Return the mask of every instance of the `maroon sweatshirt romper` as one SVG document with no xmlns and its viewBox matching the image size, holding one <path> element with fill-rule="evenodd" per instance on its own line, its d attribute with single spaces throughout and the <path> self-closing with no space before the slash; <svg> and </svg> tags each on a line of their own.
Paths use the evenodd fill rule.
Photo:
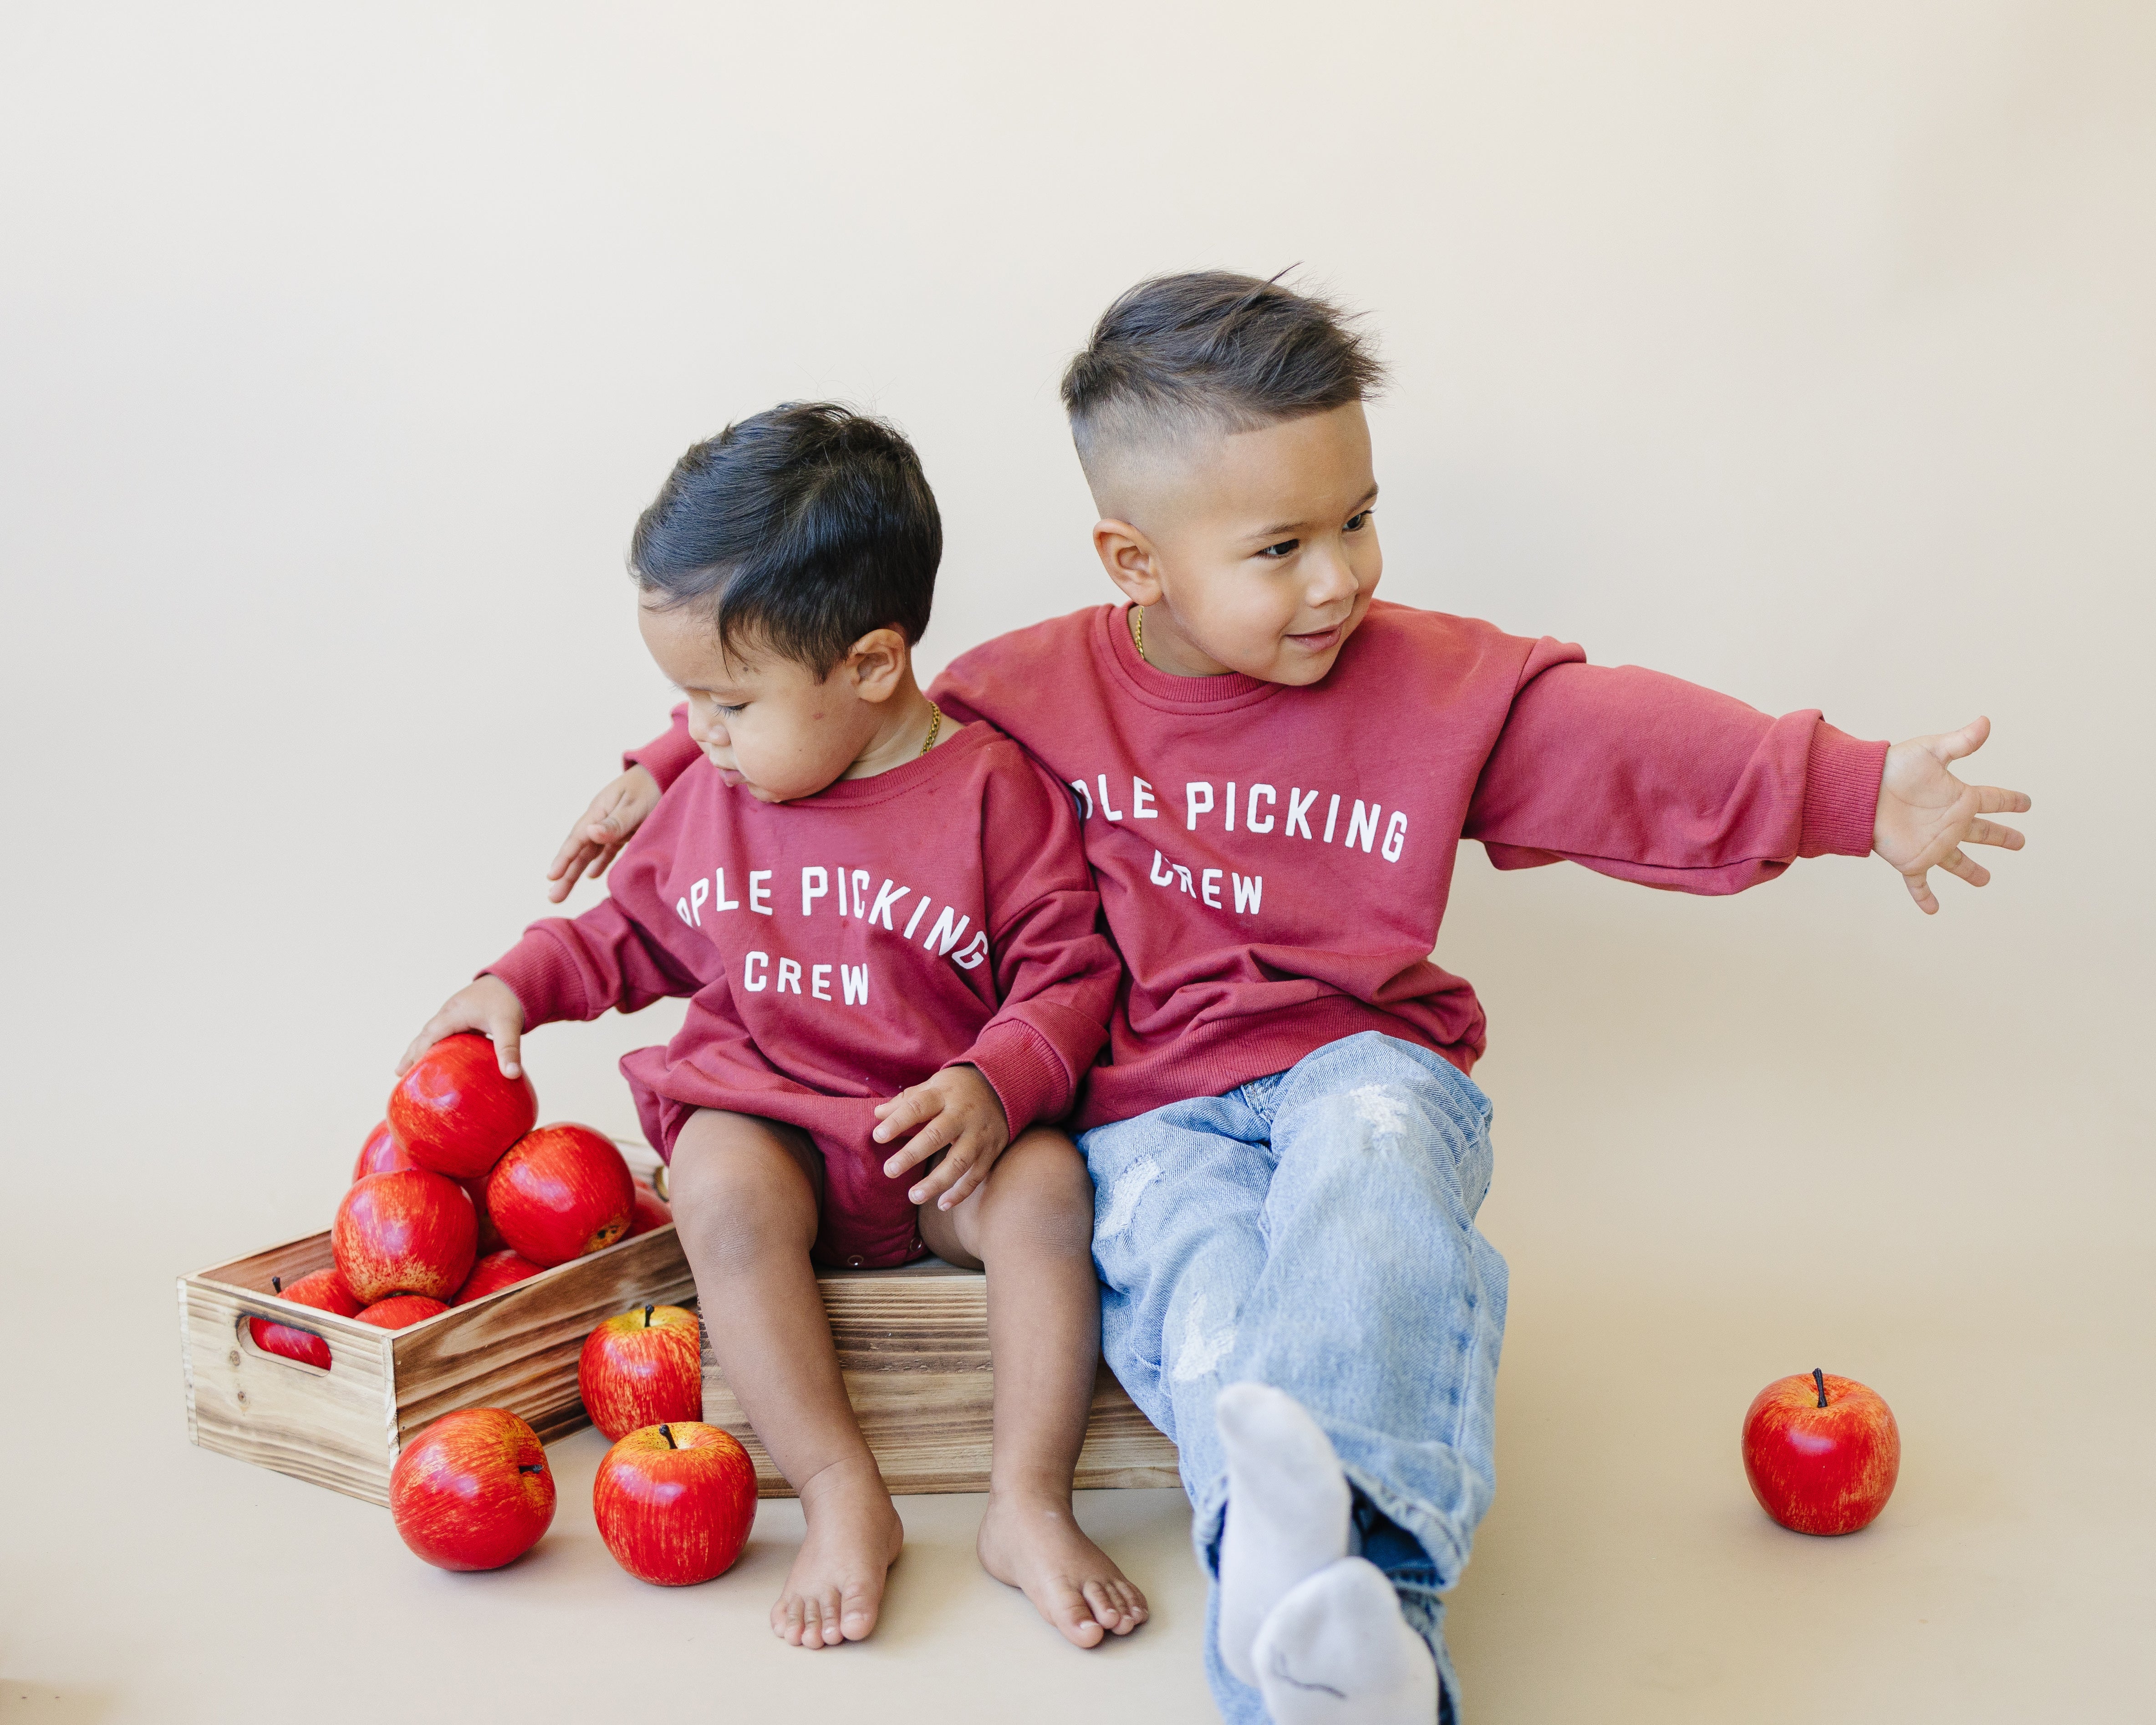
<svg viewBox="0 0 2156 1725">
<path fill-rule="evenodd" d="M 949 1065 L 974 1065 L 1001 1099 L 1012 1136 L 1067 1114 L 1106 1031 L 1120 975 L 1081 844 L 1073 798 L 991 726 L 973 723 L 926 756 L 881 775 L 836 783 L 813 798 L 769 805 L 732 788 L 704 760 L 669 762 L 667 793 L 613 866 L 609 899 L 578 918 L 540 921 L 490 970 L 516 993 L 531 1025 L 640 1009 L 659 997 L 691 997 L 685 1024 L 670 1045 L 637 1050 L 622 1061 L 648 1137 L 665 1155 L 694 1109 L 718 1108 L 790 1123 L 810 1132 L 826 1164 L 818 1258 L 845 1267 L 893 1266 L 924 1252 L 907 1189 L 919 1171 L 892 1179 L 880 1168 L 895 1147 L 873 1143 L 874 1106 Z"/>
</svg>

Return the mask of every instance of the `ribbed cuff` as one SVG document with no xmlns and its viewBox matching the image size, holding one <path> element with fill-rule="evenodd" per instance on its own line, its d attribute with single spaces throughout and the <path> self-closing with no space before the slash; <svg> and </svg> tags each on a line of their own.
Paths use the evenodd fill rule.
<svg viewBox="0 0 2156 1725">
<path fill-rule="evenodd" d="M 668 731 L 644 745 L 623 755 L 623 770 L 639 765 L 650 773 L 663 792 L 701 755 L 701 750 L 688 735 L 685 724 L 685 705 L 675 708 Z"/>
<path fill-rule="evenodd" d="M 1808 757 L 1799 856 L 1839 855 L 1863 856 L 1871 851 L 1887 742 L 1859 741 L 1821 720 L 1815 727 Z"/>
<path fill-rule="evenodd" d="M 546 932 L 543 923 L 528 931 L 515 947 L 480 973 L 494 975 L 511 988 L 525 1010 L 526 1029 L 547 1022 L 586 1019 L 584 988 L 579 970 L 562 943 Z"/>
<path fill-rule="evenodd" d="M 1038 1121 L 1058 1118 L 1068 1111 L 1071 1100 L 1070 1084 L 1062 1063 L 1040 1034 L 1021 1020 L 1006 1018 L 987 1026 L 972 1049 L 950 1065 L 971 1064 L 981 1071 L 996 1093 L 1004 1109 L 1010 1137 L 1014 1138 Z"/>
</svg>

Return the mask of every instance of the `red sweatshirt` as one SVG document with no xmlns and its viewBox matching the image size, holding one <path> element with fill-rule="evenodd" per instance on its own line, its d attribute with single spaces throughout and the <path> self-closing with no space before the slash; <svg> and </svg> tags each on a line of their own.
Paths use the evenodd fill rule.
<svg viewBox="0 0 2156 1725">
<path fill-rule="evenodd" d="M 1091 1071 L 1075 1126 L 1095 1126 L 1280 1070 L 1327 1042 L 1372 1029 L 1421 1044 L 1468 1070 L 1486 1046 L 1485 1018 L 1469 984 L 1430 962 L 1461 838 L 1477 839 L 1504 870 L 1569 860 L 1604 873 L 1665 888 L 1719 895 L 1774 878 L 1796 856 L 1868 852 L 1886 744 L 1858 742 L 1806 711 L 1774 719 L 1727 697 L 1638 667 L 1591 668 L 1577 646 L 1507 635 L 1481 622 L 1377 602 L 1322 683 L 1298 689 L 1234 675 L 1182 679 L 1140 659 L 1120 607 L 1096 607 L 1001 637 L 954 661 L 931 691 L 947 712 L 993 722 L 1070 786 L 1081 803 L 1086 850 L 1127 974 L 1111 1024 L 1108 1060 Z M 686 733 L 676 729 L 636 756 L 665 783 Z"/>
<path fill-rule="evenodd" d="M 927 756 L 880 776 L 837 783 L 812 798 L 770 806 L 728 786 L 708 763 L 674 757 L 671 788 L 613 865 L 609 898 L 581 917 L 538 922 L 490 971 L 513 988 L 532 1024 L 637 1009 L 661 996 L 693 996 L 683 1029 L 668 1047 L 641 1050 L 623 1061 L 650 1140 L 666 1153 L 694 1108 L 727 1109 L 796 1124 L 811 1132 L 826 1159 L 821 1258 L 854 1268 L 902 1263 L 922 1251 L 906 1189 L 916 1175 L 890 1178 L 880 1169 L 892 1147 L 872 1143 L 873 1106 L 952 1063 L 976 1065 L 1001 1099 L 1012 1134 L 1065 1114 L 1105 1034 L 1120 969 L 1100 923 L 1070 794 L 1049 780 L 1010 739 L 973 724 Z"/>
</svg>

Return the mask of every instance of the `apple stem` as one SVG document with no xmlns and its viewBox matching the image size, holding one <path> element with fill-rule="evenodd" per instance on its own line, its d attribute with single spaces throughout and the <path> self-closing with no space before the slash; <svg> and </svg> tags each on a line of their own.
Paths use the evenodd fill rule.
<svg viewBox="0 0 2156 1725">
<path fill-rule="evenodd" d="M 273 1275 L 272 1282 L 273 1292 L 281 1295 L 281 1276 Z"/>
<path fill-rule="evenodd" d="M 542 1473 L 545 1471 L 543 1463 L 540 1464 L 528 1464 L 520 1465 L 518 1471 L 521 1473 Z"/>
<path fill-rule="evenodd" d="M 662 1435 L 665 1440 L 670 1450 L 679 1448 L 671 1432 L 670 1425 L 662 1424 L 660 1428 Z"/>
<path fill-rule="evenodd" d="M 1825 1409 L 1829 1404 L 1822 1370 L 1815 1368 L 1812 1373 L 1817 1389 L 1816 1408 Z"/>
<path fill-rule="evenodd" d="M 655 1308 L 653 1305 L 647 1304 L 644 1310 L 644 1327 L 649 1327 L 653 1313 Z"/>
</svg>

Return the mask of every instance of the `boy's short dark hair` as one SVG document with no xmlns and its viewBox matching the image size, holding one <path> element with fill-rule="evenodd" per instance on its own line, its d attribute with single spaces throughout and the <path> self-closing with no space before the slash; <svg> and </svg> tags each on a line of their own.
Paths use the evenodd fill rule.
<svg viewBox="0 0 2156 1725">
<path fill-rule="evenodd" d="M 761 646 L 826 677 L 864 634 L 888 625 L 916 644 L 927 627 L 942 547 L 941 516 L 914 449 L 895 427 L 831 403 L 786 403 L 737 422 L 685 452 L 634 528 L 629 566 L 641 588 L 666 607 L 707 600 L 724 649 Z"/>
<path fill-rule="evenodd" d="M 1073 358 L 1062 380 L 1062 396 L 1081 459 L 1088 464 L 1104 446 L 1204 429 L 1246 430 L 1363 400 L 1382 386 L 1384 370 L 1345 312 L 1325 299 L 1232 271 L 1205 271 L 1152 277 L 1125 292 L 1101 315 L 1086 348 Z"/>
</svg>

